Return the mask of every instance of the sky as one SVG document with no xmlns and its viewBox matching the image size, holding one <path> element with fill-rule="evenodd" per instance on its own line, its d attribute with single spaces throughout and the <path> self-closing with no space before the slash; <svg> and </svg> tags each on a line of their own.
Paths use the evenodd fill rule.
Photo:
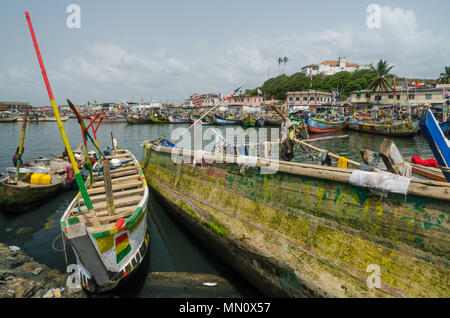
<svg viewBox="0 0 450 318">
<path fill-rule="evenodd" d="M 345 1 L 325 0 L 306 1 L 298 0 L 168 0 L 162 1 L 72 0 L 1 0 L 0 8 L 0 101 L 26 101 L 35 106 L 50 105 L 24 14 L 29 11 L 56 103 L 65 105 L 67 97 L 77 104 L 97 102 L 149 101 L 182 102 L 194 93 L 229 93 L 242 82 L 247 81 L 243 89 L 261 86 L 267 78 L 279 75 L 278 57 L 289 57 L 284 72 L 289 75 L 300 71 L 303 66 L 325 60 L 336 60 L 341 56 L 346 57 L 349 62 L 363 64 L 375 64 L 382 59 L 395 66 L 391 73 L 401 76 L 434 79 L 450 64 L 450 26 L 448 19 L 450 4 L 448 0 L 409 1 L 395 0 L 349 0 Z M 77 4 L 80 9 L 80 28 L 68 28 L 67 21 L 73 12 L 66 12 L 69 4 Z M 366 22 L 372 12 L 366 12 L 370 4 L 376 4 L 380 9 L 380 28 L 370 28 Z"/>
</svg>

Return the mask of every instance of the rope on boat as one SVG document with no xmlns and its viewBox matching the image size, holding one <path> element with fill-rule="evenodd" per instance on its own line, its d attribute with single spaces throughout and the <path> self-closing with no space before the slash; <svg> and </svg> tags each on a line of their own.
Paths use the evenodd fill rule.
<svg viewBox="0 0 450 318">
<path fill-rule="evenodd" d="M 56 242 L 58 238 L 62 237 L 62 233 L 60 233 L 60 234 L 56 236 L 52 243 L 52 246 L 53 250 L 57 251 L 58 252 L 62 252 L 64 251 L 64 247 L 61 249 L 56 248 L 55 246 L 55 242 Z"/>
</svg>

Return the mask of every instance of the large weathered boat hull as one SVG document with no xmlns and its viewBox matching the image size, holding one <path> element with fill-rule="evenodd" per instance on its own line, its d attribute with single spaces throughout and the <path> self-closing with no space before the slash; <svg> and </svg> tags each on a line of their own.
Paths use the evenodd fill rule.
<svg viewBox="0 0 450 318">
<path fill-rule="evenodd" d="M 371 123 L 367 123 L 354 121 L 350 121 L 347 128 L 351 130 L 369 133 L 382 135 L 394 137 L 412 137 L 416 135 L 418 131 L 419 125 L 419 121 L 407 121 L 399 123 L 389 124 Z"/>
<path fill-rule="evenodd" d="M 171 158 L 172 149 L 145 143 L 142 165 L 150 186 L 164 204 L 171 206 L 175 217 L 233 267 L 240 272 L 264 293 L 271 296 L 318 297 L 450 297 L 448 261 L 449 239 L 448 223 L 450 188 L 446 183 L 414 180 L 410 182 L 408 196 L 390 193 L 383 199 L 369 190 L 351 185 L 348 180 L 352 170 L 278 161 L 278 171 L 273 174 L 261 174 L 261 169 L 276 161 L 258 160 L 256 167 L 245 169 L 235 163 L 215 163 L 207 164 L 205 160 L 195 166 Z M 381 288 L 370 288 L 367 283 L 374 265 L 380 268 Z M 209 154 L 208 161 L 218 155 Z M 188 156 L 193 157 L 195 153 L 187 152 Z"/>
<path fill-rule="evenodd" d="M 139 117 L 135 117 L 128 115 L 127 114 L 126 119 L 127 123 L 132 124 L 148 124 L 152 123 L 152 121 L 151 119 L 147 117 L 145 118 Z"/>
</svg>

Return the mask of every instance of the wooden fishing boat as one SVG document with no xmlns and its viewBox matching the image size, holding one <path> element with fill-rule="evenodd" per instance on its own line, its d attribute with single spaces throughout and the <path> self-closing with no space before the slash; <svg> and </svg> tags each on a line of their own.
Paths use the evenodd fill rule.
<svg viewBox="0 0 450 318">
<path fill-rule="evenodd" d="M 151 123 L 160 124 L 166 124 L 170 123 L 168 117 L 164 116 L 150 115 L 149 117 L 151 121 Z"/>
<path fill-rule="evenodd" d="M 9 122 L 16 122 L 18 120 L 18 116 L 15 115 L 10 112 L 2 112 L 4 113 L 0 113 L 0 122 L 6 123 Z"/>
<path fill-rule="evenodd" d="M 127 122 L 127 120 L 125 116 L 116 116 L 112 115 L 105 118 L 102 118 L 102 123 L 122 123 Z"/>
<path fill-rule="evenodd" d="M 147 124 L 152 123 L 152 121 L 149 116 L 143 117 L 139 116 L 135 114 L 131 114 L 133 115 L 127 115 L 126 118 L 127 123 L 132 124 Z"/>
<path fill-rule="evenodd" d="M 170 123 L 176 124 L 183 123 L 188 123 L 190 122 L 189 118 L 187 118 L 177 115 L 173 115 L 175 116 L 169 116 L 168 118 Z"/>
<path fill-rule="evenodd" d="M 250 115 L 249 115 L 244 118 L 240 120 L 241 125 L 245 128 L 251 127 L 255 127 L 256 123 L 256 120 Z"/>
<path fill-rule="evenodd" d="M 309 116 L 308 116 L 307 120 L 307 124 L 310 132 L 313 133 L 323 133 L 339 131 L 344 129 L 347 125 L 347 121 L 345 120 L 334 121 L 322 118 L 313 118 Z"/>
<path fill-rule="evenodd" d="M 448 224 L 450 209 L 450 184 L 441 182 L 408 179 L 385 172 L 380 173 L 274 160 L 257 157 L 255 161 L 241 157 L 203 152 L 201 161 L 197 152 L 165 147 L 145 140 L 142 165 L 151 189 L 169 213 L 219 257 L 239 272 L 267 296 L 320 297 L 450 297 L 448 261 L 450 234 Z M 394 180 L 398 188 L 363 187 L 358 181 L 362 175 L 371 180 Z M 192 159 L 182 163 L 181 158 Z"/>
<path fill-rule="evenodd" d="M 120 148 L 115 148 L 113 154 L 106 158 L 112 161 L 116 160 L 121 163 L 113 170 L 113 165 L 110 172 L 112 188 L 113 204 L 115 208 L 114 213 L 109 212 L 107 202 L 104 176 L 94 173 L 94 182 L 87 190 L 94 209 L 88 210 L 84 200 L 79 193 L 70 204 L 61 219 L 61 227 L 76 256 L 81 274 L 81 286 L 92 292 L 101 292 L 113 289 L 135 272 L 143 260 L 148 250 L 149 236 L 147 222 L 147 206 L 149 195 L 145 178 L 138 162 L 131 152 Z M 94 171 L 102 167 L 99 163 L 95 164 Z"/>
<path fill-rule="evenodd" d="M 435 157 L 439 167 L 446 178 L 447 182 L 450 182 L 450 144 L 449 140 L 445 137 L 438 123 L 434 117 L 430 110 L 426 110 L 422 115 L 420 119 L 420 125 L 423 136 L 425 137 Z"/>
<path fill-rule="evenodd" d="M 419 125 L 419 120 L 409 120 L 380 123 L 372 123 L 362 122 L 355 119 L 350 119 L 347 128 L 351 130 L 376 134 L 394 137 L 412 137 L 416 135 L 418 131 Z"/>
<path fill-rule="evenodd" d="M 235 125 L 239 123 L 237 120 L 236 120 L 231 116 L 225 117 L 215 114 L 214 117 L 216 126 L 217 125 Z"/>
<path fill-rule="evenodd" d="M 17 168 L 11 168 L 8 176 L 0 181 L 0 211 L 8 213 L 18 213 L 26 211 L 36 207 L 52 198 L 57 194 L 65 190 L 68 185 L 67 178 L 64 168 L 70 162 L 61 157 L 48 160 L 40 159 L 27 163 L 27 165 L 19 170 L 20 173 L 18 182 L 14 182 L 14 173 Z M 80 166 L 84 164 L 85 160 L 80 147 L 78 150 L 73 150 L 76 155 Z"/>
</svg>

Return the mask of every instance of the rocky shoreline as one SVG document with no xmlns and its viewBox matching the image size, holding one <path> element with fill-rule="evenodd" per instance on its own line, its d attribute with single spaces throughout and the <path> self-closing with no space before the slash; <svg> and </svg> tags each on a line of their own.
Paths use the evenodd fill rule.
<svg viewBox="0 0 450 318">
<path fill-rule="evenodd" d="M 68 290 L 66 287 L 66 275 L 45 265 L 36 262 L 22 250 L 16 247 L 0 243 L 0 298 L 85 298 L 86 296 L 82 290 Z"/>
</svg>

